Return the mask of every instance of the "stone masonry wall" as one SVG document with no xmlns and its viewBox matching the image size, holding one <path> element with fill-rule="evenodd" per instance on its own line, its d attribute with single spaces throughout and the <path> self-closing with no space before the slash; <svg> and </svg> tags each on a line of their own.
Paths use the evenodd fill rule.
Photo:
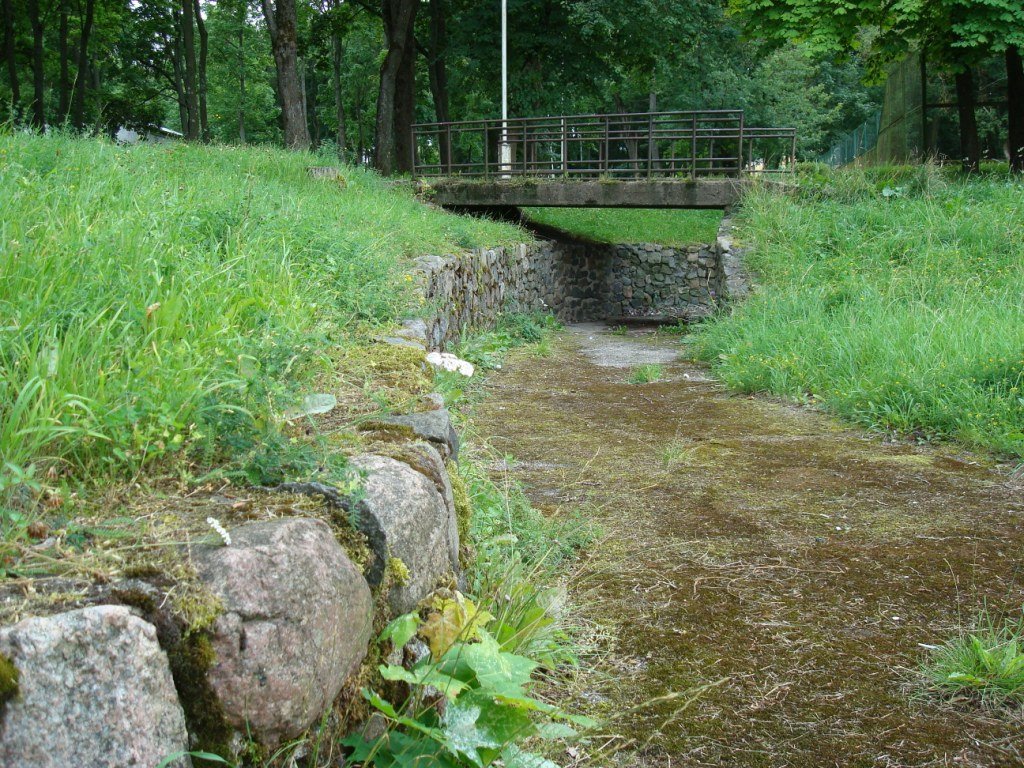
<svg viewBox="0 0 1024 768">
<path fill-rule="evenodd" d="M 682 247 L 642 244 L 607 245 L 581 242 L 543 242 L 509 248 L 478 249 L 457 255 L 422 257 L 417 264 L 424 294 L 431 309 L 427 321 L 430 347 L 443 349 L 468 329 L 491 327 L 502 312 L 550 311 L 566 322 L 617 320 L 634 317 L 698 319 L 708 316 L 737 293 L 737 286 L 747 285 L 738 255 L 733 250 L 729 222 L 725 219 L 715 243 Z"/>
</svg>

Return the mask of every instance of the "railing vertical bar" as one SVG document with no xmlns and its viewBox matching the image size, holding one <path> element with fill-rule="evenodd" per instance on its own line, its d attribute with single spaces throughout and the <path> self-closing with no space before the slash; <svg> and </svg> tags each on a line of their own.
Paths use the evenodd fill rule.
<svg viewBox="0 0 1024 768">
<path fill-rule="evenodd" d="M 446 158 L 445 160 L 446 164 L 447 174 L 451 176 L 452 162 L 452 137 L 451 124 L 449 123 L 445 126 L 446 132 L 446 142 L 445 140 Z"/>
<path fill-rule="evenodd" d="M 568 139 L 567 120 L 564 116 L 561 120 L 561 148 L 562 170 L 563 175 L 568 176 Z"/>
<path fill-rule="evenodd" d="M 605 117 L 604 124 L 604 143 L 603 164 L 599 170 L 605 174 L 610 175 L 610 118 Z"/>
<path fill-rule="evenodd" d="M 650 180 L 653 174 L 654 140 L 654 115 L 652 114 L 648 116 L 648 141 L 647 164 L 647 176 Z"/>
<path fill-rule="evenodd" d="M 411 129 L 410 153 L 411 167 L 414 177 L 416 175 L 417 161 L 417 133 L 414 125 Z"/>
<path fill-rule="evenodd" d="M 695 113 L 692 117 L 691 128 L 691 177 L 695 179 L 697 175 L 697 118 Z"/>
<path fill-rule="evenodd" d="M 737 175 L 741 175 L 743 168 L 743 161 L 744 151 L 743 153 L 744 140 L 745 114 L 741 112 L 739 119 L 738 150 L 737 148 L 737 166 L 736 171 Z"/>
</svg>

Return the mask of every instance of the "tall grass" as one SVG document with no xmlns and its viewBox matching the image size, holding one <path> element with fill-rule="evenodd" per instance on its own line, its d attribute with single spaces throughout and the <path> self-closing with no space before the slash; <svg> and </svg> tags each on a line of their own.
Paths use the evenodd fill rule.
<svg viewBox="0 0 1024 768">
<path fill-rule="evenodd" d="M 41 465 L 74 475 L 135 472 L 156 459 L 201 448 L 213 459 L 266 430 L 330 345 L 342 342 L 356 324 L 389 322 L 409 306 L 408 256 L 522 239 L 516 228 L 449 215 L 418 204 L 411 194 L 388 186 L 371 173 L 343 168 L 344 183 L 307 178 L 312 157 L 275 150 L 171 145 L 120 147 L 101 140 L 0 134 L 0 431 L 0 487 L 22 481 Z"/>
<path fill-rule="evenodd" d="M 941 437 L 1024 457 L 1024 192 L 1020 183 L 998 175 L 971 181 L 946 177 L 927 165 L 915 170 L 812 172 L 790 196 L 760 190 L 748 196 L 739 215 L 737 237 L 749 247 L 748 262 L 759 277 L 759 288 L 751 299 L 703 330 L 697 348 L 729 385 L 746 392 L 761 391 L 815 401 L 845 417 L 868 426 L 928 437 Z"/>
</svg>

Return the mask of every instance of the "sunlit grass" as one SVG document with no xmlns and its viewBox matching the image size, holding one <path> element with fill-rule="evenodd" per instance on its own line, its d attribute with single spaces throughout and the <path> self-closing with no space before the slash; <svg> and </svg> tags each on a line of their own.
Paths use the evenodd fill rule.
<svg viewBox="0 0 1024 768">
<path fill-rule="evenodd" d="M 0 489 L 29 482 L 42 471 L 74 476 L 134 473 L 162 457 L 199 456 L 210 462 L 257 442 L 318 368 L 327 367 L 326 350 L 345 341 L 356 327 L 392 322 L 411 306 L 410 257 L 472 246 L 506 244 L 523 238 L 514 227 L 445 214 L 419 204 L 410 193 L 390 186 L 368 171 L 342 168 L 343 181 L 309 179 L 306 168 L 323 160 L 278 150 L 172 145 L 121 147 L 99 140 L 0 134 L 0 427 Z"/>
<path fill-rule="evenodd" d="M 599 242 L 612 243 L 652 243 L 674 246 L 709 243 L 715 240 L 723 212 L 711 210 L 601 209 L 567 208 L 528 208 L 523 211 L 533 221 L 560 229 L 581 237 Z"/>
<path fill-rule="evenodd" d="M 1024 185 L 1007 177 L 991 176 L 974 182 L 945 177 L 928 166 L 915 170 L 817 172 L 793 196 L 759 192 L 747 196 L 738 219 L 737 239 L 751 247 L 746 260 L 760 278 L 756 294 L 732 313 L 705 327 L 696 346 L 729 385 L 744 392 L 769 392 L 815 402 L 857 423 L 925 438 L 942 437 L 1019 456 L 1024 455 L 1024 214 Z"/>
</svg>

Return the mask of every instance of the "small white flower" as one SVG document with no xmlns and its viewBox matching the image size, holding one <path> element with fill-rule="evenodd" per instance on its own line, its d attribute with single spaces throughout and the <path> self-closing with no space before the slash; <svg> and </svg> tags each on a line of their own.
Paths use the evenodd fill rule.
<svg viewBox="0 0 1024 768">
<path fill-rule="evenodd" d="M 472 377 L 475 372 L 474 365 L 449 353 L 431 352 L 426 357 L 427 362 L 436 367 L 449 371 L 458 373 L 466 377 Z"/>
<path fill-rule="evenodd" d="M 213 517 L 208 517 L 206 521 L 221 538 L 225 546 L 231 546 L 231 538 L 229 533 L 217 519 Z"/>
</svg>

